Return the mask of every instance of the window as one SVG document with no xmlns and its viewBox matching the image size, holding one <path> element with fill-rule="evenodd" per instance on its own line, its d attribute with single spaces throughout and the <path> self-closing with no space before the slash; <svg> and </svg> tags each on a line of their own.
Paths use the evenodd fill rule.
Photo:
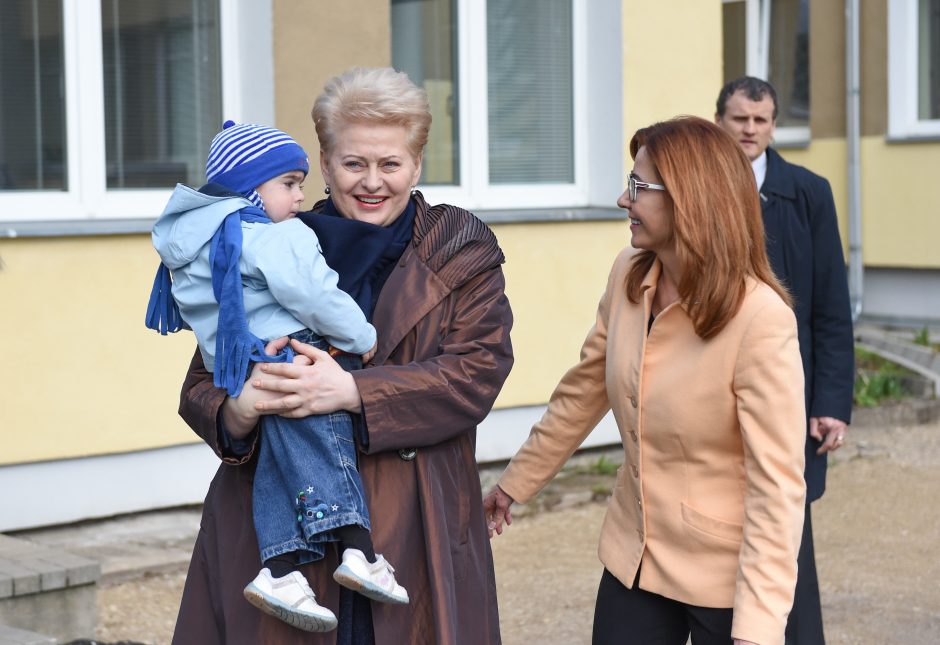
<svg viewBox="0 0 940 645">
<path fill-rule="evenodd" d="M 160 3 L 120 0 L 101 0 L 106 154 L 106 184 L 109 189 L 173 187 L 177 183 L 200 184 L 204 177 L 204 166 L 210 140 L 221 125 L 221 77 L 217 0 L 166 0 Z"/>
<path fill-rule="evenodd" d="M 940 0 L 894 0 L 888 4 L 888 34 L 889 136 L 895 138 L 940 137 Z"/>
<path fill-rule="evenodd" d="M 434 120 L 426 153 L 421 184 L 430 199 L 461 204 L 470 208 L 551 208 L 613 203 L 621 188 L 622 137 L 610 138 L 621 131 L 619 106 L 620 68 L 619 1 L 607 0 L 392 0 L 392 64 L 427 90 Z M 599 119 L 590 103 L 594 99 L 606 102 Z M 595 38 L 595 29 L 610 31 L 609 38 Z M 611 174 L 599 168 L 602 164 L 618 168 Z"/>
<path fill-rule="evenodd" d="M 723 6 L 723 26 L 724 78 L 726 82 L 745 74 L 764 79 L 773 85 L 778 94 L 778 112 L 775 139 L 778 144 L 796 143 L 809 141 L 810 96 L 809 35 L 809 0 L 725 0 Z"/>
<path fill-rule="evenodd" d="M 64 78 L 64 54 L 61 0 L 38 0 L 33 2 L 6 2 L 0 5 L 0 59 L 3 63 L 0 78 L 0 191 L 30 190 L 63 191 L 67 186 L 65 109 L 62 101 Z"/>
<path fill-rule="evenodd" d="M 0 185 L 0 220 L 11 221 L 154 217 L 162 208 L 175 183 L 201 184 L 208 144 L 225 116 L 244 119 L 247 113 L 263 118 L 273 111 L 273 95 L 251 100 L 223 90 L 223 82 L 236 87 L 243 61 L 238 52 L 238 14 L 243 3 L 249 9 L 251 0 L 11 0 L 0 3 Z M 253 13 L 254 27 L 263 33 L 265 17 Z M 223 55 L 223 42 L 235 50 Z M 222 60 L 231 61 L 224 72 Z"/>
</svg>

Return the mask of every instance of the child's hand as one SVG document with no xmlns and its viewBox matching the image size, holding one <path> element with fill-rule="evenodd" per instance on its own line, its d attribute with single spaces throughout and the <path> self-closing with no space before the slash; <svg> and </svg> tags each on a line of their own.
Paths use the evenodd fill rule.
<svg viewBox="0 0 940 645">
<path fill-rule="evenodd" d="M 365 364 L 369 362 L 375 356 L 377 349 L 377 341 L 371 349 L 366 352 L 367 353 L 362 354 L 362 363 Z"/>
</svg>

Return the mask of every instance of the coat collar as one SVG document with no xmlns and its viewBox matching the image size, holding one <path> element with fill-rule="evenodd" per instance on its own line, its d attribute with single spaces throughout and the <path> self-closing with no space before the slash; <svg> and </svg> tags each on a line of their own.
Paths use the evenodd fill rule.
<svg viewBox="0 0 940 645">
<path fill-rule="evenodd" d="M 772 148 L 768 147 L 766 151 L 767 155 L 767 173 L 761 191 L 762 202 L 773 195 L 788 199 L 796 199 L 796 187 L 792 176 L 787 167 L 787 162 Z"/>
</svg>

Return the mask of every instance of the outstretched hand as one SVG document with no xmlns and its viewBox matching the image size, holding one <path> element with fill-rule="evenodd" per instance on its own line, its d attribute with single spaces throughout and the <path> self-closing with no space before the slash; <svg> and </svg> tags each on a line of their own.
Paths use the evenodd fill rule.
<svg viewBox="0 0 940 645">
<path fill-rule="evenodd" d="M 252 373 L 251 384 L 254 388 L 284 395 L 276 398 L 256 401 L 255 408 L 261 414 L 278 414 L 291 418 L 300 418 L 316 414 L 326 414 L 342 410 L 357 412 L 361 409 L 361 397 L 352 375 L 344 370 L 328 353 L 310 345 L 291 339 L 290 345 L 298 355 L 293 364 L 275 363 L 263 363 L 258 366 L 262 374 Z"/>
<path fill-rule="evenodd" d="M 501 535 L 503 528 L 503 521 L 507 526 L 512 524 L 512 520 L 510 507 L 514 502 L 513 498 L 510 496 L 497 484 L 491 490 L 483 500 L 484 516 L 487 523 L 488 538 L 492 538 L 494 534 Z"/>
</svg>

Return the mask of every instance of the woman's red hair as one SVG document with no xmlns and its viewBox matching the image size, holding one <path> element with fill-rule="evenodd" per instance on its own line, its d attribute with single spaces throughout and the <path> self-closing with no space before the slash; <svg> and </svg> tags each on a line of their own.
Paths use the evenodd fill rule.
<svg viewBox="0 0 940 645">
<path fill-rule="evenodd" d="M 765 248 L 764 231 L 758 193 L 750 162 L 732 137 L 715 124 L 697 117 L 685 116 L 655 124 L 637 131 L 630 142 L 631 156 L 635 158 L 640 148 L 644 147 L 667 190 L 667 197 L 674 206 L 674 234 L 682 275 L 678 288 L 680 300 L 684 303 L 698 336 L 707 339 L 719 333 L 738 311 L 744 298 L 747 276 L 768 284 L 792 307 L 791 298 L 771 270 Z M 640 303 L 642 282 L 656 258 L 654 252 L 642 251 L 634 260 L 626 280 L 627 295 L 631 302 Z"/>
</svg>

